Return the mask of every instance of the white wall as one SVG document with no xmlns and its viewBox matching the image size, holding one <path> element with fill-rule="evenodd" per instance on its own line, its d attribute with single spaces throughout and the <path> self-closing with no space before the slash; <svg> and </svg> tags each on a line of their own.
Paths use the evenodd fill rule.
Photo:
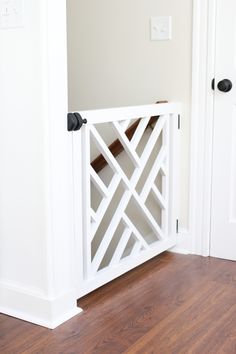
<svg viewBox="0 0 236 354">
<path fill-rule="evenodd" d="M 0 30 L 1 55 L 0 60 L 0 171 L 0 311 L 4 313 L 50 327 L 54 327 L 78 312 L 73 291 L 73 266 L 72 262 L 73 236 L 72 223 L 70 219 L 71 210 L 70 189 L 70 174 L 68 154 L 69 150 L 69 138 L 66 129 L 67 97 L 65 0 L 25 0 L 24 28 Z M 55 5 L 57 9 L 57 17 L 54 12 Z"/>
<path fill-rule="evenodd" d="M 181 188 L 181 210 L 180 225 L 184 228 L 188 228 L 188 206 L 189 166 L 189 142 L 190 130 L 189 126 L 190 116 L 192 29 L 192 0 L 175 1 L 171 0 L 144 0 L 140 1 L 128 0 L 67 0 L 68 18 L 68 47 L 69 69 L 69 110 L 75 110 L 92 109 L 117 106 L 146 104 L 165 99 L 183 102 L 182 137 Z M 173 19 L 173 40 L 161 42 L 150 41 L 150 16 L 172 15 Z"/>
<path fill-rule="evenodd" d="M 0 82 L 0 95 L 1 99 L 0 112 L 0 164 L 1 168 L 0 181 L 0 231 L 1 243 L 0 254 L 1 266 L 0 271 L 1 279 L 6 279 L 18 282 L 25 286 L 29 284 L 34 288 L 44 290 L 46 286 L 44 276 L 45 270 L 41 265 L 45 245 L 41 242 L 46 228 L 44 210 L 45 197 L 44 192 L 44 159 L 42 107 L 41 52 L 39 6 L 37 1 L 29 1 L 28 5 L 26 1 L 25 27 L 18 29 L 0 30 L 1 49 Z M 31 274 L 27 271 L 29 267 L 33 270 Z M 21 270 L 16 276 L 16 268 Z"/>
</svg>

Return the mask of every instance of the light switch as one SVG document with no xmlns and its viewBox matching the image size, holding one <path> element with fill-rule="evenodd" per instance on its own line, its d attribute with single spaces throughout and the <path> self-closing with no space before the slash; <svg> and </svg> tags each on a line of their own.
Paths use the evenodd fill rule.
<svg viewBox="0 0 236 354">
<path fill-rule="evenodd" d="M 171 40 L 172 38 L 172 17 L 170 16 L 164 16 L 160 17 L 152 17 L 151 20 L 151 40 Z"/>
<path fill-rule="evenodd" d="M 12 28 L 23 27 L 24 4 L 24 0 L 0 0 L 0 28 L 3 29 Z"/>
</svg>

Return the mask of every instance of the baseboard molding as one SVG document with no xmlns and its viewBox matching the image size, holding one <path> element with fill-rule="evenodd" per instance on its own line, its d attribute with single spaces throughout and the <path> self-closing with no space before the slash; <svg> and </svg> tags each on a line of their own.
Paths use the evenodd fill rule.
<svg viewBox="0 0 236 354">
<path fill-rule="evenodd" d="M 192 254 L 192 240 L 191 235 L 188 229 L 180 229 L 177 238 L 177 245 L 170 249 L 169 251 L 175 253 L 183 254 L 187 255 L 188 254 Z"/>
<path fill-rule="evenodd" d="M 12 284 L 1 282 L 0 285 L 0 312 L 7 315 L 29 322 L 51 329 L 54 329 L 63 323 L 82 312 L 82 309 L 78 308 L 76 304 L 76 297 L 74 291 L 71 291 L 56 298 L 52 299 L 48 299 L 39 294 L 28 291 Z"/>
</svg>

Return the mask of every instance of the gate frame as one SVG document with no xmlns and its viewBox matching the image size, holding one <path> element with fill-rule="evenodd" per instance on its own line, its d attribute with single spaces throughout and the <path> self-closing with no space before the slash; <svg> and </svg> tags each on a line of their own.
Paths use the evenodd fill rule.
<svg viewBox="0 0 236 354">
<path fill-rule="evenodd" d="M 103 285 L 152 258 L 157 255 L 156 250 L 153 253 L 152 251 L 135 262 L 128 262 L 121 266 L 114 267 L 112 273 L 111 271 L 109 277 L 105 271 L 98 278 L 94 277 L 86 281 L 84 279 L 83 268 L 83 254 L 84 250 L 83 239 L 83 224 L 79 218 L 79 216 L 83 217 L 83 198 L 78 197 L 83 195 L 82 173 L 78 172 L 82 170 L 82 154 L 80 153 L 82 150 L 82 137 L 83 129 L 86 129 L 86 125 L 81 128 L 81 131 L 72 132 L 73 158 L 74 174 L 73 178 L 74 182 L 74 217 L 75 239 L 76 270 L 78 271 L 76 278 L 77 297 L 80 298 L 99 287 Z M 177 103 L 163 103 L 165 104 L 133 107 L 124 107 L 111 109 L 87 111 L 79 112 L 81 116 L 89 121 L 88 117 L 92 117 L 91 125 L 95 119 L 95 125 L 98 118 L 92 118 L 99 114 L 102 114 L 104 121 L 110 122 L 111 111 L 116 111 L 119 117 L 121 111 L 127 111 L 127 116 L 122 116 L 124 120 L 131 118 L 128 113 L 129 112 L 133 114 L 134 110 L 137 117 L 146 116 L 146 110 L 149 109 L 150 115 L 164 114 L 169 114 L 169 119 L 173 118 L 174 120 L 170 125 L 170 137 L 172 137 L 170 142 L 171 156 L 170 164 L 175 171 L 175 174 L 170 179 L 170 190 L 174 196 L 170 207 L 173 214 L 172 217 L 172 221 L 175 225 L 172 225 L 172 230 L 176 230 L 176 226 L 175 222 L 179 217 L 179 181 L 180 135 L 179 118 L 178 116 L 181 112 L 181 105 Z M 175 246 L 171 238 L 170 247 Z M 166 113 L 166 107 L 167 105 L 169 108 L 169 113 Z M 176 243 L 177 245 L 178 236 L 176 232 Z"/>
</svg>

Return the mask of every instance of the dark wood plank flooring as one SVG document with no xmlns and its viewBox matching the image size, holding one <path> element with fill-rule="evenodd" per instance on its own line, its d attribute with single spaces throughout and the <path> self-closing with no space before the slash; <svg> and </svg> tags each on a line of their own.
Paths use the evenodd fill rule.
<svg viewBox="0 0 236 354">
<path fill-rule="evenodd" d="M 80 300 L 79 305 L 84 309 L 84 313 L 74 318 L 63 325 L 52 331 L 12 318 L 0 315 L 0 354 L 63 354 L 117 354 L 121 353 L 130 354 L 181 354 L 191 353 L 208 354 L 236 354 L 236 262 L 232 262 L 218 259 L 179 255 L 170 253 L 165 253 Z"/>
</svg>

